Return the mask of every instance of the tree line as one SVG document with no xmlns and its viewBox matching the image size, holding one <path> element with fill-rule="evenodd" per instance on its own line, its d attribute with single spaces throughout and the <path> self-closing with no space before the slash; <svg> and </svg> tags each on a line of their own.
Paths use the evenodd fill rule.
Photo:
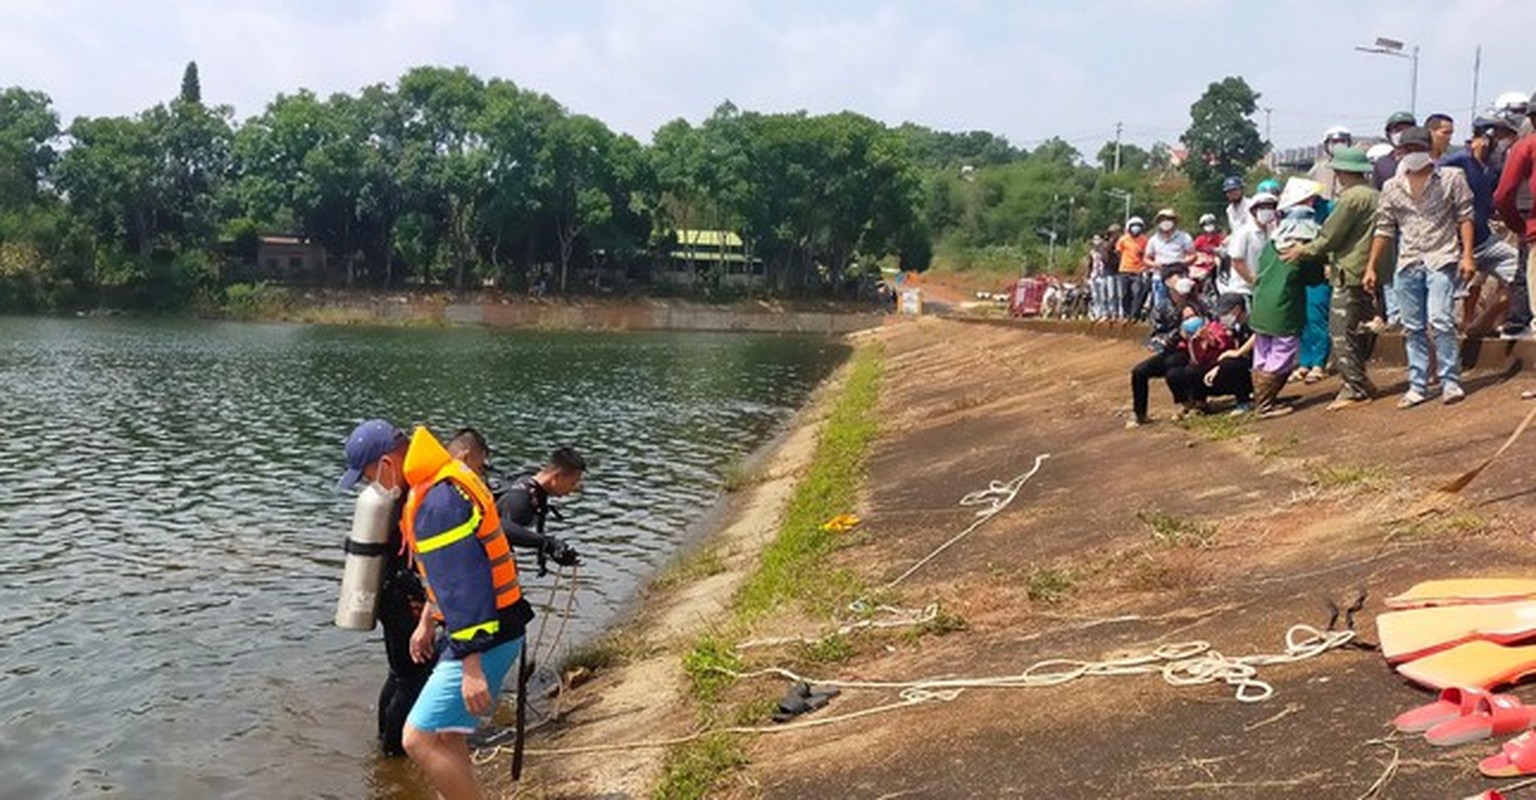
<svg viewBox="0 0 1536 800">
<path fill-rule="evenodd" d="M 1029 152 L 987 132 L 949 133 L 910 124 L 891 127 L 859 114 L 758 113 L 725 103 L 697 125 L 681 119 L 663 125 L 646 144 L 503 78 L 484 79 L 463 68 L 417 67 L 393 82 L 322 98 L 307 90 L 276 96 L 259 115 L 237 123 L 231 107 L 205 103 L 195 64 L 190 64 L 175 98 L 128 117 L 79 117 L 63 128 L 46 94 L 17 87 L 0 90 L 0 308 L 37 309 L 106 305 L 164 309 L 219 300 L 226 286 L 241 279 L 263 233 L 296 233 L 322 245 L 331 257 L 316 280 L 324 285 L 389 288 L 420 284 L 464 290 L 489 284 L 519 290 L 540 279 L 560 293 L 589 290 L 575 276 L 596 266 L 640 282 L 674 249 L 675 230 L 736 231 L 761 267 L 764 291 L 792 296 L 844 292 L 881 265 L 924 270 L 938 257 L 963 267 L 980 252 L 1040 265 L 1041 230 L 1056 230 L 1063 244 L 1120 217 L 1117 189 L 1150 202 L 1198 202 L 1198 176 L 1173 170 L 1166 152 L 1121 145 L 1119 171 L 1089 164 L 1071 145 L 1052 139 Z M 1250 166 L 1259 156 L 1228 149 L 1200 160 L 1209 169 Z M 1238 78 L 1233 113 L 1251 130 L 1254 95 Z"/>
</svg>

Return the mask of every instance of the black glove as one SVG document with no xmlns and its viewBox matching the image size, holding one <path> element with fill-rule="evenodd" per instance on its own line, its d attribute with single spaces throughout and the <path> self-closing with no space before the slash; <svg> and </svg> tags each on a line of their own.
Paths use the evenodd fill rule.
<svg viewBox="0 0 1536 800">
<path fill-rule="evenodd" d="M 541 550 L 543 556 L 549 560 L 561 566 L 575 566 L 582 563 L 579 553 L 570 545 L 555 537 L 550 536 L 546 538 Z"/>
</svg>

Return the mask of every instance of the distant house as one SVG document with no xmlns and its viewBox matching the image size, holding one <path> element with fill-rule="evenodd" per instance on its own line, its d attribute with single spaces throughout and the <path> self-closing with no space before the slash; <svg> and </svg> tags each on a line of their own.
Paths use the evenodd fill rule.
<svg viewBox="0 0 1536 800">
<path fill-rule="evenodd" d="M 752 257 L 742 238 L 736 232 L 726 231 L 681 229 L 673 233 L 672 249 L 668 252 L 668 259 L 658 277 L 664 282 L 687 287 L 699 283 L 701 278 L 717 279 L 721 286 L 756 286 L 764 281 L 765 269 L 760 259 Z"/>
<path fill-rule="evenodd" d="M 256 252 L 256 276 L 261 280 L 284 281 L 305 281 L 321 273 L 326 265 L 326 251 L 322 246 L 303 237 L 291 235 L 264 235 L 259 237 Z"/>
</svg>

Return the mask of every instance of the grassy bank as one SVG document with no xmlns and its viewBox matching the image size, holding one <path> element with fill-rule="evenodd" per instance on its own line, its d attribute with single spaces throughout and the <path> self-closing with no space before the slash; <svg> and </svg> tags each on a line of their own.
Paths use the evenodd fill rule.
<svg viewBox="0 0 1536 800">
<path fill-rule="evenodd" d="M 830 620 L 833 611 L 859 592 L 857 581 L 846 572 L 827 573 L 824 560 L 839 544 L 834 534 L 821 528 L 826 519 L 852 511 L 862 484 L 868 452 L 878 430 L 878 396 L 883 364 L 879 348 L 867 344 L 854 352 L 846 382 L 823 425 L 809 469 L 797 483 L 776 535 L 732 602 L 729 618 L 717 629 L 699 638 L 683 662 L 692 683 L 692 698 L 702 727 L 763 724 L 773 709 L 770 701 L 726 698 L 733 680 L 721 670 L 737 670 L 741 665 L 734 643 L 748 634 L 754 622 L 774 611 L 799 603 L 799 611 Z M 716 734 L 674 748 L 668 755 L 656 797 L 670 800 L 707 797 L 725 777 L 747 764 L 743 741 L 738 735 Z"/>
</svg>

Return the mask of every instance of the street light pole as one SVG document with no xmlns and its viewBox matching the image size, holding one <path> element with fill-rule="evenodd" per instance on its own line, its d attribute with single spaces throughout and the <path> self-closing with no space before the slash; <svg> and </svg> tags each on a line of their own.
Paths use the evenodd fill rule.
<svg viewBox="0 0 1536 800">
<path fill-rule="evenodd" d="M 1130 208 L 1132 197 L 1131 192 L 1116 188 L 1111 188 L 1106 191 L 1111 197 L 1115 197 L 1123 200 L 1124 204 L 1124 212 L 1121 224 L 1128 223 L 1130 216 Z"/>
<path fill-rule="evenodd" d="M 1411 63 L 1410 106 L 1409 111 L 1417 118 L 1416 103 L 1419 57 L 1419 46 L 1414 45 L 1410 53 L 1404 52 L 1405 43 L 1401 41 L 1384 37 L 1377 37 L 1374 44 L 1370 46 L 1357 46 L 1353 49 L 1361 52 L 1384 55 L 1399 58 L 1409 59 Z"/>
</svg>

